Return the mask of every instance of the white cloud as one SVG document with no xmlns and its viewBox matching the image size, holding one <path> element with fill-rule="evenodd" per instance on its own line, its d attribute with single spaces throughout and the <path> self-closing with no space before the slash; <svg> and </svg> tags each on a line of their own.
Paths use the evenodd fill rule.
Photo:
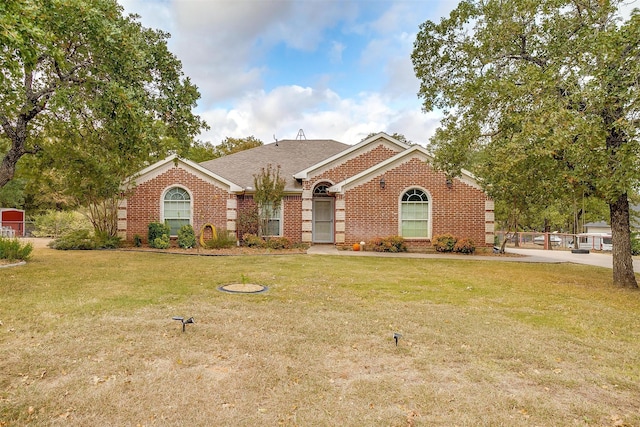
<svg viewBox="0 0 640 427">
<path fill-rule="evenodd" d="M 120 0 L 127 11 L 139 13 L 145 26 L 171 32 L 169 47 L 183 63 L 183 70 L 198 87 L 202 96 L 197 111 L 211 128 L 198 139 L 218 143 L 226 137 L 244 137 L 253 135 L 266 143 L 273 141 L 274 134 L 279 139 L 293 139 L 301 128 L 308 138 L 328 138 L 355 144 L 372 131 L 400 132 L 413 142 L 425 144 L 437 124 L 437 115 L 426 115 L 421 112 L 417 96 L 418 84 L 409 58 L 418 24 L 434 17 L 419 15 L 425 8 L 423 2 L 396 0 L 387 2 L 356 0 L 327 1 L 291 0 Z M 287 64 L 266 62 L 273 48 L 278 46 L 316 54 L 335 68 L 340 68 L 338 76 L 318 67 L 316 83 L 304 87 L 289 82 L 271 89 L 265 89 L 265 75 Z M 373 82 L 367 92 L 356 94 L 339 93 L 331 84 L 345 78 L 362 79 L 372 68 L 382 72 L 382 79 Z M 341 39 L 341 35 L 370 36 L 370 42 L 364 50 L 358 51 L 356 46 Z M 361 68 L 356 70 L 334 66 L 354 57 L 359 58 Z M 374 13 L 378 9 L 385 12 L 376 17 Z M 363 16 L 372 17 L 372 21 L 363 20 Z"/>
<path fill-rule="evenodd" d="M 427 115 L 423 114 L 418 106 L 401 109 L 393 108 L 389 100 L 376 93 L 361 93 L 357 98 L 343 99 L 330 90 L 318 91 L 308 87 L 288 86 L 277 88 L 270 92 L 256 91 L 249 94 L 229 110 L 221 109 L 212 110 L 202 114 L 203 118 L 212 126 L 201 139 L 216 144 L 228 137 L 244 137 L 252 135 L 266 143 L 272 142 L 274 134 L 277 139 L 294 139 L 299 129 L 303 129 L 308 139 L 333 139 L 350 144 L 356 143 L 370 133 L 381 131 L 404 134 L 411 141 L 425 145 L 438 123 L 438 115 L 434 113 Z"/>
</svg>

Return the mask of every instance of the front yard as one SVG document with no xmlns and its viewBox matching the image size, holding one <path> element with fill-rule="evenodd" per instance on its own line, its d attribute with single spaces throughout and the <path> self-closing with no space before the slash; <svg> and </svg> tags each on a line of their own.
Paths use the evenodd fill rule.
<svg viewBox="0 0 640 427">
<path fill-rule="evenodd" d="M 57 251 L 37 246 L 27 266 L 0 269 L 0 426 L 37 425 L 253 426 L 257 425 L 522 426 L 640 426 L 640 293 L 611 287 L 609 270 L 583 266 L 511 263 L 492 261 L 313 256 L 309 255 L 200 257 L 125 251 Z M 254 283 L 269 287 L 267 292 L 252 294 L 221 293 L 218 287 L 235 283 Z M 195 323 L 186 325 L 186 333 L 172 316 L 195 317 Z M 392 333 L 402 333 L 396 348 Z"/>
</svg>

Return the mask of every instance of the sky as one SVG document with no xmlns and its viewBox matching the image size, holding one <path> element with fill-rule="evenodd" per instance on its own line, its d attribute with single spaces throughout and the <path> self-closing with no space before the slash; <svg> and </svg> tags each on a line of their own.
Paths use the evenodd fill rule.
<svg viewBox="0 0 640 427">
<path fill-rule="evenodd" d="M 184 72 L 199 89 L 201 97 L 194 112 L 203 118 L 211 128 L 196 138 L 216 145 L 228 137 L 240 138 L 255 136 L 266 144 L 278 139 L 295 139 L 301 129 L 307 139 L 331 139 L 354 145 L 373 132 L 400 133 L 410 141 L 425 146 L 442 118 L 438 112 L 423 113 L 418 95 L 419 82 L 415 76 L 410 56 L 420 24 L 427 20 L 437 21 L 455 8 L 458 2 L 443 0 L 118 0 L 127 13 L 139 14 L 141 25 L 170 33 L 169 49 L 182 63 Z"/>
</svg>

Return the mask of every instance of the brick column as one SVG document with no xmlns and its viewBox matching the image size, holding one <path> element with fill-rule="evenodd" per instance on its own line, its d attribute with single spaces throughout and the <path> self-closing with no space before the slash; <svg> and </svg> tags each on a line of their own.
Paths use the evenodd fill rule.
<svg viewBox="0 0 640 427">
<path fill-rule="evenodd" d="M 127 200 L 123 199 L 118 203 L 117 214 L 117 234 L 119 238 L 126 239 L 127 237 Z"/>
<path fill-rule="evenodd" d="M 495 204 L 493 200 L 485 200 L 485 243 L 493 245 L 494 243 L 495 221 L 495 215 L 494 211 L 495 207 Z"/>
<path fill-rule="evenodd" d="M 335 244 L 343 244 L 345 241 L 345 233 L 346 211 L 346 207 L 344 198 L 344 194 L 336 194 L 335 205 Z"/>
<path fill-rule="evenodd" d="M 237 225 L 238 203 L 237 196 L 231 194 L 229 199 L 227 199 L 226 208 L 226 227 L 228 232 L 232 232 L 236 234 L 236 239 L 238 238 L 237 233 Z"/>
<path fill-rule="evenodd" d="M 302 216 L 301 231 L 302 229 L 301 238 L 302 243 L 311 243 L 313 235 L 312 233 L 313 227 L 312 219 L 313 221 L 313 194 L 311 190 L 305 189 L 302 193 L 302 210 L 301 214 Z"/>
</svg>

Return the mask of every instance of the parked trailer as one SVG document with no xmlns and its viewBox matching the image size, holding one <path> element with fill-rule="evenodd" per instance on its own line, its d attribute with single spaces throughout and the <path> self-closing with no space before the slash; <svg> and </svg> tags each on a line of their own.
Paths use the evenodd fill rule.
<svg viewBox="0 0 640 427">
<path fill-rule="evenodd" d="M 605 233 L 582 233 L 577 235 L 579 249 L 584 249 L 604 251 L 612 251 L 612 238 L 611 234 Z"/>
</svg>

